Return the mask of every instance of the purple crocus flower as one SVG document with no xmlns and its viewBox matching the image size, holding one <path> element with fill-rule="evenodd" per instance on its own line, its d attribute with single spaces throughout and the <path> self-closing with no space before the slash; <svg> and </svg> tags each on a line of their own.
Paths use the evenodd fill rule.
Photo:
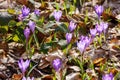
<svg viewBox="0 0 120 80">
<path fill-rule="evenodd" d="M 103 32 L 103 30 L 105 34 L 107 27 L 108 29 L 108 23 L 104 22 L 100 22 L 100 24 L 96 24 L 96 29 L 99 34 Z"/>
<path fill-rule="evenodd" d="M 92 37 L 95 37 L 97 33 L 97 30 L 95 29 L 90 29 L 90 33 Z"/>
<path fill-rule="evenodd" d="M 62 11 L 54 11 L 53 13 L 54 19 L 55 17 L 55 20 L 59 22 L 60 19 L 62 15 Z"/>
<path fill-rule="evenodd" d="M 70 21 L 69 27 L 68 27 L 71 33 L 76 27 L 76 24 L 72 21 Z"/>
<path fill-rule="evenodd" d="M 91 41 L 91 38 L 87 36 L 85 36 L 83 41 L 85 44 L 85 48 L 89 46 Z"/>
<path fill-rule="evenodd" d="M 82 54 L 85 50 L 85 42 L 83 41 L 79 41 L 78 43 L 77 41 L 77 47 L 78 49 Z"/>
<path fill-rule="evenodd" d="M 31 31 L 34 32 L 36 24 L 34 24 L 36 23 L 30 20 L 28 24 Z"/>
<path fill-rule="evenodd" d="M 108 74 L 106 74 L 102 76 L 102 80 L 113 80 L 113 78 L 114 78 L 112 73 Z"/>
<path fill-rule="evenodd" d="M 71 43 L 70 42 L 72 38 L 72 33 L 66 33 L 66 37 L 67 43 Z"/>
<path fill-rule="evenodd" d="M 81 35 L 80 40 L 81 41 L 77 42 L 77 47 L 80 51 L 82 54 L 84 52 L 86 48 L 90 45 L 91 39 L 91 37 L 86 36 L 82 36 Z"/>
<path fill-rule="evenodd" d="M 100 24 L 96 24 L 96 27 L 95 27 L 98 33 L 101 34 L 103 30 L 103 26 L 101 24 L 100 22 Z"/>
<path fill-rule="evenodd" d="M 18 16 L 18 20 L 21 21 L 24 19 L 23 15 L 21 14 L 19 15 Z"/>
<path fill-rule="evenodd" d="M 108 23 L 104 22 L 101 22 L 102 27 L 103 25 L 103 30 L 105 34 L 108 27 Z"/>
<path fill-rule="evenodd" d="M 30 77 L 25 78 L 27 77 L 23 77 L 22 80 L 34 80 L 34 77 L 30 78 Z"/>
<path fill-rule="evenodd" d="M 58 59 L 54 59 L 52 63 L 53 67 L 56 71 L 59 71 L 62 65 L 62 63 L 61 59 L 57 58 Z"/>
<path fill-rule="evenodd" d="M 98 16 L 99 19 L 102 14 L 104 10 L 103 6 L 99 5 L 97 5 L 93 8 L 95 8 L 95 11 Z"/>
<path fill-rule="evenodd" d="M 30 9 L 25 6 L 24 5 L 21 11 L 23 16 L 23 17 L 28 16 L 30 12 Z"/>
<path fill-rule="evenodd" d="M 21 59 L 18 61 L 18 65 L 22 72 L 22 73 L 26 73 L 25 72 L 28 67 L 30 63 L 30 60 L 23 61 L 23 59 Z"/>
<path fill-rule="evenodd" d="M 27 26 L 24 30 L 24 35 L 27 41 L 28 41 L 30 33 L 30 30 Z"/>
<path fill-rule="evenodd" d="M 82 42 L 85 38 L 86 37 L 82 35 L 81 37 L 80 35 L 80 39 Z"/>
<path fill-rule="evenodd" d="M 34 12 L 38 17 L 40 14 L 40 10 L 39 9 L 35 9 Z"/>
</svg>

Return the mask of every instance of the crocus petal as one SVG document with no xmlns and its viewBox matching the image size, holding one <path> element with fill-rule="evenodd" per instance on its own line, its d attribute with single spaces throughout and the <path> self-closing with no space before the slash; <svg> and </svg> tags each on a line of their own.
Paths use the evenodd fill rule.
<svg viewBox="0 0 120 80">
<path fill-rule="evenodd" d="M 35 9 L 34 12 L 38 17 L 40 14 L 40 10 L 39 9 Z"/>
<path fill-rule="evenodd" d="M 18 65 L 21 70 L 22 66 L 21 61 L 18 61 Z"/>
<path fill-rule="evenodd" d="M 102 80 L 113 80 L 113 78 L 114 78 L 112 73 L 108 74 L 106 74 L 102 76 Z"/>
<path fill-rule="evenodd" d="M 24 35 L 27 41 L 28 41 L 28 39 L 30 34 L 30 30 L 27 26 L 24 30 Z"/>
<path fill-rule="evenodd" d="M 30 11 L 30 9 L 25 6 L 23 6 L 23 8 L 21 10 L 22 14 L 24 17 L 29 15 Z"/>
<path fill-rule="evenodd" d="M 31 80 L 34 80 L 34 77 L 32 77 Z"/>
<path fill-rule="evenodd" d="M 66 33 L 66 37 L 67 43 L 71 43 L 70 42 L 72 38 L 72 33 Z"/>
<path fill-rule="evenodd" d="M 99 34 L 101 34 L 103 30 L 103 26 L 100 24 L 96 24 L 96 29 Z"/>
<path fill-rule="evenodd" d="M 26 80 L 25 76 L 24 78 L 23 76 L 22 80 Z"/>
<path fill-rule="evenodd" d="M 76 27 L 76 24 L 72 21 L 70 21 L 69 27 L 68 27 L 71 33 Z"/>
<path fill-rule="evenodd" d="M 30 60 L 26 60 L 25 63 L 26 67 L 29 66 L 30 62 Z"/>
<path fill-rule="evenodd" d="M 21 13 L 19 16 L 18 14 L 18 20 L 21 21 L 25 18 L 24 17 Z"/>
<path fill-rule="evenodd" d="M 103 28 L 105 34 L 108 27 L 108 23 L 103 22 Z"/>
<path fill-rule="evenodd" d="M 31 80 L 29 76 L 27 79 L 27 80 Z"/>
<path fill-rule="evenodd" d="M 59 71 L 61 67 L 62 63 L 61 59 L 60 59 L 56 58 L 58 59 L 54 59 L 52 63 L 53 67 L 56 71 Z"/>
<path fill-rule="evenodd" d="M 30 78 L 30 77 L 25 78 L 27 77 L 23 77 L 22 80 L 34 80 L 34 77 Z"/>
<path fill-rule="evenodd" d="M 85 49 L 85 43 L 81 41 L 79 41 L 78 43 L 77 41 L 77 45 L 78 51 L 79 49 L 81 53 L 83 53 Z"/>
<path fill-rule="evenodd" d="M 91 41 L 91 38 L 87 36 L 85 36 L 85 38 L 83 42 L 85 43 L 85 48 L 88 47 Z"/>
<path fill-rule="evenodd" d="M 60 19 L 62 15 L 62 11 L 54 11 L 53 13 L 54 19 L 55 17 L 55 20 L 59 22 Z"/>
<path fill-rule="evenodd" d="M 108 23 L 104 23 L 104 29 L 105 31 L 108 27 Z"/>
<path fill-rule="evenodd" d="M 95 37 L 97 32 L 97 30 L 95 29 L 90 29 L 90 33 L 92 37 Z"/>
<path fill-rule="evenodd" d="M 18 61 L 18 65 L 22 72 L 23 74 L 25 72 L 28 67 L 30 63 L 30 60 L 23 61 L 23 59 L 21 59 Z"/>
<path fill-rule="evenodd" d="M 28 24 L 31 31 L 34 32 L 36 24 L 34 24 L 36 23 L 30 20 Z"/>
<path fill-rule="evenodd" d="M 97 5 L 93 8 L 95 8 L 95 11 L 99 18 L 101 16 L 104 10 L 103 6 L 99 5 Z"/>
</svg>

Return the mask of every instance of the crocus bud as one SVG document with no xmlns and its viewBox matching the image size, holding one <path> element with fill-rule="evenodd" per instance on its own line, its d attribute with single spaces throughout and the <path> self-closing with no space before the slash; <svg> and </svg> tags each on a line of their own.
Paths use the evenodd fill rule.
<svg viewBox="0 0 120 80">
<path fill-rule="evenodd" d="M 76 24 L 72 21 L 71 21 L 68 28 L 69 28 L 70 32 L 71 32 L 76 28 Z"/>
<path fill-rule="evenodd" d="M 34 80 L 34 77 L 30 78 L 30 77 L 25 78 L 27 77 L 23 77 L 22 80 Z"/>
<path fill-rule="evenodd" d="M 95 29 L 90 29 L 90 33 L 92 37 L 95 37 L 97 33 L 97 30 Z"/>
<path fill-rule="evenodd" d="M 35 13 L 38 17 L 40 14 L 40 10 L 39 9 L 35 9 L 34 11 L 34 15 Z"/>
<path fill-rule="evenodd" d="M 30 9 L 25 6 L 23 6 L 22 11 L 21 9 L 22 14 L 24 17 L 29 15 L 30 11 Z"/>
<path fill-rule="evenodd" d="M 101 24 L 100 22 L 100 24 L 96 24 L 96 27 L 95 27 L 98 33 L 101 34 L 103 30 L 103 26 Z"/>
<path fill-rule="evenodd" d="M 108 74 L 106 74 L 102 76 L 102 80 L 113 80 L 113 78 L 114 78 L 112 73 Z"/>
<path fill-rule="evenodd" d="M 87 36 L 86 35 L 83 41 L 85 44 L 85 48 L 89 46 L 91 41 L 91 38 Z"/>
<path fill-rule="evenodd" d="M 18 16 L 18 20 L 21 21 L 24 19 L 23 15 L 21 14 L 19 15 Z"/>
<path fill-rule="evenodd" d="M 25 73 L 26 69 L 29 67 L 30 61 L 30 60 L 23 61 L 23 59 L 21 59 L 18 61 L 18 65 L 22 72 L 23 73 Z"/>
<path fill-rule="evenodd" d="M 99 5 L 101 6 L 97 5 L 93 8 L 95 8 L 95 11 L 98 16 L 99 19 L 102 14 L 104 10 L 103 6 Z"/>
<path fill-rule="evenodd" d="M 34 32 L 36 24 L 34 24 L 36 23 L 30 20 L 28 24 L 31 31 Z"/>
<path fill-rule="evenodd" d="M 66 37 L 67 43 L 71 43 L 70 42 L 72 38 L 72 33 L 66 33 Z"/>
<path fill-rule="evenodd" d="M 80 36 L 80 40 L 83 41 L 84 41 L 85 37 L 86 36 L 81 35 L 83 36 Z"/>
<path fill-rule="evenodd" d="M 59 71 L 62 65 L 62 63 L 61 59 L 57 58 L 58 59 L 54 59 L 52 63 L 53 67 L 56 71 Z"/>
<path fill-rule="evenodd" d="M 78 43 L 77 41 L 77 47 L 78 49 L 82 54 L 85 50 L 85 42 L 83 41 L 79 41 Z"/>
<path fill-rule="evenodd" d="M 106 33 L 106 31 L 108 27 L 108 23 L 102 22 L 101 25 L 102 23 L 104 33 Z"/>
<path fill-rule="evenodd" d="M 24 30 L 24 35 L 27 41 L 28 41 L 30 33 L 30 30 L 27 26 Z"/>
<path fill-rule="evenodd" d="M 54 19 L 55 17 L 55 20 L 59 22 L 60 19 L 62 15 L 62 11 L 54 11 L 53 13 Z"/>
</svg>

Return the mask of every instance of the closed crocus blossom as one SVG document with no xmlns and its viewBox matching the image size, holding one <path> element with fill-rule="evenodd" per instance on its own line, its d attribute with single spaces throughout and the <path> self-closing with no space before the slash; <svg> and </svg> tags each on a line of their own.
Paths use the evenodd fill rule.
<svg viewBox="0 0 120 80">
<path fill-rule="evenodd" d="M 86 35 L 83 41 L 85 44 L 85 48 L 89 46 L 91 41 L 91 38 L 87 36 Z"/>
<path fill-rule="evenodd" d="M 67 43 L 71 43 L 70 42 L 72 38 L 72 33 L 66 33 L 66 37 Z"/>
<path fill-rule="evenodd" d="M 36 24 L 34 24 L 36 23 L 30 20 L 28 24 L 31 31 L 34 32 Z"/>
<path fill-rule="evenodd" d="M 27 26 L 24 30 L 24 35 L 27 41 L 28 41 L 30 34 L 30 30 Z"/>
<path fill-rule="evenodd" d="M 103 6 L 99 5 L 97 5 L 93 8 L 95 8 L 95 11 L 99 18 L 100 18 L 100 17 L 102 14 L 104 10 Z"/>
<path fill-rule="evenodd" d="M 34 77 L 30 78 L 30 77 L 25 78 L 27 77 L 23 77 L 22 80 L 34 80 Z"/>
<path fill-rule="evenodd" d="M 18 65 L 22 72 L 24 74 L 26 70 L 29 66 L 30 62 L 30 60 L 23 61 L 23 59 L 21 59 L 18 61 Z"/>
<path fill-rule="evenodd" d="M 23 16 L 23 17 L 28 16 L 30 12 L 30 9 L 25 6 L 24 5 L 21 11 Z"/>
<path fill-rule="evenodd" d="M 108 74 L 106 74 L 102 76 L 102 80 L 115 80 L 112 78 L 114 78 L 112 73 Z"/>
<path fill-rule="evenodd" d="M 82 42 L 85 38 L 86 37 L 82 35 L 81 37 L 80 35 L 80 39 Z"/>
<path fill-rule="evenodd" d="M 62 65 L 62 63 L 61 59 L 57 58 L 56 60 L 55 58 L 52 62 L 53 68 L 57 71 L 59 71 Z"/>
<path fill-rule="evenodd" d="M 62 11 L 54 11 L 53 13 L 54 19 L 55 17 L 55 20 L 59 22 L 60 19 L 62 15 Z"/>
<path fill-rule="evenodd" d="M 103 30 L 105 34 L 106 32 L 106 31 L 108 27 L 108 23 L 104 22 L 102 22 Z"/>
<path fill-rule="evenodd" d="M 21 14 L 19 15 L 18 16 L 18 20 L 21 21 L 24 19 L 23 15 Z"/>
<path fill-rule="evenodd" d="M 83 36 L 83 34 L 80 38 L 80 41 L 84 42 L 86 47 L 88 47 L 91 41 L 91 38 L 87 36 Z"/>
<path fill-rule="evenodd" d="M 77 43 L 77 47 L 80 52 L 83 53 L 85 50 L 85 42 L 82 41 L 78 41 Z"/>
<path fill-rule="evenodd" d="M 92 39 L 90 38 L 92 37 L 84 36 L 83 35 L 79 38 L 81 39 L 77 42 L 77 47 L 80 51 L 82 54 L 84 52 L 86 48 L 90 45 Z"/>
<path fill-rule="evenodd" d="M 100 22 L 100 24 L 96 24 L 96 29 L 99 34 L 101 34 L 103 30 L 103 26 L 101 24 Z"/>
<path fill-rule="evenodd" d="M 90 29 L 90 33 L 92 37 L 95 37 L 97 33 L 97 30 L 95 29 Z"/>
<path fill-rule="evenodd" d="M 39 9 L 35 9 L 34 12 L 38 17 L 40 14 L 40 10 Z"/>
<path fill-rule="evenodd" d="M 71 33 L 76 27 L 76 24 L 72 21 L 70 21 L 69 27 L 68 27 Z"/>
</svg>

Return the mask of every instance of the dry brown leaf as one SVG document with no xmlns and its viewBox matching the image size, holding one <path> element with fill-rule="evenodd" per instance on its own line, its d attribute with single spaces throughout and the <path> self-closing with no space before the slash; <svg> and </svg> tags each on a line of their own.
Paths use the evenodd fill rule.
<svg viewBox="0 0 120 80">
<path fill-rule="evenodd" d="M 98 58 L 93 61 L 93 62 L 95 66 L 100 66 L 105 63 L 106 59 L 104 58 Z"/>
<path fill-rule="evenodd" d="M 119 71 L 114 68 L 111 68 L 110 71 L 111 72 L 112 72 L 115 76 L 118 72 Z"/>
<path fill-rule="evenodd" d="M 80 73 L 76 72 L 78 73 L 71 73 L 66 76 L 66 80 L 82 80 L 80 77 Z"/>
<path fill-rule="evenodd" d="M 0 79 L 6 80 L 7 78 L 7 77 L 4 73 L 0 72 Z"/>
<path fill-rule="evenodd" d="M 12 80 L 21 80 L 22 78 L 22 74 L 13 74 L 12 76 Z"/>
<path fill-rule="evenodd" d="M 53 80 L 53 76 L 49 75 L 47 75 L 45 76 L 40 80 Z"/>
<path fill-rule="evenodd" d="M 50 64 L 45 58 L 44 56 L 41 60 L 39 65 L 38 66 L 39 69 L 43 69 L 49 66 Z"/>
<path fill-rule="evenodd" d="M 28 0 L 16 0 L 16 2 L 21 4 L 24 5 L 28 5 Z"/>
<path fill-rule="evenodd" d="M 116 46 L 112 46 L 112 50 L 113 49 L 117 51 L 120 51 L 120 46 L 114 45 Z"/>
<path fill-rule="evenodd" d="M 115 25 L 109 25 L 109 27 L 112 27 L 110 28 L 115 27 L 116 24 L 117 26 L 118 22 L 118 21 L 116 17 L 110 13 L 108 14 L 104 12 L 102 15 L 103 20 L 106 21 L 111 20 L 108 22 L 110 22 Z"/>
<path fill-rule="evenodd" d="M 39 31 L 37 35 L 39 43 L 41 43 L 46 36 L 46 35 L 40 32 Z"/>
<path fill-rule="evenodd" d="M 98 80 L 96 77 L 92 76 L 91 80 Z"/>
<path fill-rule="evenodd" d="M 0 41 L 0 49 L 3 49 L 6 53 L 9 49 L 8 44 L 7 43 L 2 41 L 1 43 Z"/>
<path fill-rule="evenodd" d="M 46 10 L 48 6 L 48 3 L 46 2 L 42 2 L 40 8 L 42 10 Z"/>
<path fill-rule="evenodd" d="M 51 35 L 45 39 L 45 42 L 48 43 L 51 41 L 54 35 Z"/>
</svg>

